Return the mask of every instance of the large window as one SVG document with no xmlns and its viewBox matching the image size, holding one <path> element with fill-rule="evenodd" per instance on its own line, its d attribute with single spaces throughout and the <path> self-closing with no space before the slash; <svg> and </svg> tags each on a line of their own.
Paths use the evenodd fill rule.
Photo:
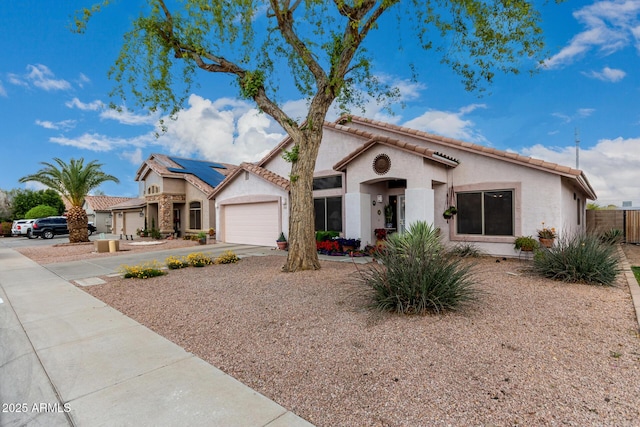
<svg viewBox="0 0 640 427">
<path fill-rule="evenodd" d="M 457 205 L 458 211 L 456 221 L 458 234 L 466 234 L 496 236 L 512 236 L 514 233 L 514 221 L 513 190 L 500 190 L 496 191 L 486 191 L 457 193 Z"/>
<path fill-rule="evenodd" d="M 202 224 L 201 220 L 202 216 L 201 209 L 201 203 L 196 201 L 189 203 L 189 229 L 195 229 L 199 230 L 202 228 Z"/>
<path fill-rule="evenodd" d="M 315 227 L 316 231 L 335 231 L 342 232 L 342 197 L 328 197 L 326 198 L 318 198 L 314 199 L 315 223 Z"/>
</svg>

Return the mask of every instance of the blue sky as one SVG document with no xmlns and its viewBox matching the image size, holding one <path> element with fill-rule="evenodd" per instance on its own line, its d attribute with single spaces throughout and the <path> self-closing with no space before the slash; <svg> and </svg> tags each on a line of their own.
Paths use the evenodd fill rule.
<svg viewBox="0 0 640 427">
<path fill-rule="evenodd" d="M 618 205 L 630 200 L 635 208 L 640 206 L 640 0 L 570 1 L 560 4 L 540 2 L 549 57 L 545 68 L 531 78 L 526 72 L 516 76 L 499 74 L 483 96 L 465 91 L 458 78 L 440 64 L 437 56 L 385 44 L 384 27 L 376 37 L 374 73 L 400 88 L 405 108 L 394 108 L 393 116 L 371 101 L 360 115 L 576 167 L 575 138 L 580 140 L 580 169 L 584 170 L 598 195 L 597 203 Z M 158 118 L 124 104 L 122 114 L 106 108 L 110 101 L 122 103 L 107 96 L 114 83 L 107 78 L 107 71 L 117 57 L 123 34 L 136 14 L 140 0 L 117 3 L 91 21 L 85 35 L 72 34 L 69 28 L 75 9 L 91 5 L 93 1 L 49 2 L 28 0 L 0 2 L 2 25 L 0 77 L 0 143 L 3 160 L 0 175 L 0 189 L 40 187 L 19 183 L 18 178 L 38 171 L 41 161 L 50 161 L 53 157 L 97 160 L 104 164 L 103 170 L 120 178 L 120 184 L 107 183 L 99 188 L 107 195 L 136 197 L 139 189 L 133 178 L 142 161 L 154 152 L 233 163 L 258 160 L 285 136 L 269 117 L 258 113 L 252 104 L 238 98 L 228 79 L 204 73 L 184 109 L 161 138 L 154 137 Z M 296 118 L 305 104 L 295 93 L 282 92 L 286 110 Z M 411 56 L 419 72 L 418 81 L 411 81 L 409 70 L 401 65 Z"/>
</svg>

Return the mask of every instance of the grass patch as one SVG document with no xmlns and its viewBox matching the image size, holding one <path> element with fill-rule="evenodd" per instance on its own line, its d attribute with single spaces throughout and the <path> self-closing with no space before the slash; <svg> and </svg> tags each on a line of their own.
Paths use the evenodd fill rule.
<svg viewBox="0 0 640 427">
<path fill-rule="evenodd" d="M 633 266 L 631 268 L 635 278 L 639 285 L 640 285 L 640 267 L 638 266 Z"/>
</svg>

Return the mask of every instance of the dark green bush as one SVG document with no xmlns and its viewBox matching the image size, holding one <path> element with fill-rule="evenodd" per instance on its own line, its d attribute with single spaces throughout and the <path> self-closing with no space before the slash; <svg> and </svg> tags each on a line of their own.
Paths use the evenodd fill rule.
<svg viewBox="0 0 640 427">
<path fill-rule="evenodd" d="M 410 314 L 421 314 L 455 309 L 463 303 L 476 299 L 477 294 L 471 274 L 471 265 L 446 251 L 440 240 L 438 231 L 423 221 L 413 224 L 404 234 L 393 234 L 388 237 L 385 247 L 375 256 L 383 265 L 375 263 L 367 269 L 361 271 L 361 281 L 372 289 L 374 301 L 372 305 L 381 310 Z"/>
<path fill-rule="evenodd" d="M 593 284 L 611 286 L 614 282 L 616 277 L 620 271 L 616 247 L 602 242 L 598 237 L 584 234 L 580 234 L 569 238 L 560 238 L 552 248 L 544 248 L 536 253 L 534 257 L 534 269 L 545 277 L 568 282 Z"/>
<path fill-rule="evenodd" d="M 0 230 L 2 235 L 6 237 L 10 237 L 11 235 L 12 222 L 2 222 L 0 226 Z"/>
</svg>

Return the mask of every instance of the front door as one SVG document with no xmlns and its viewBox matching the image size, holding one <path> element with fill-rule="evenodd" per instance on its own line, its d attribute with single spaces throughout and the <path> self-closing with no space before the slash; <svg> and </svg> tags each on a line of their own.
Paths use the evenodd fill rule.
<svg viewBox="0 0 640 427">
<path fill-rule="evenodd" d="M 400 233 L 404 233 L 405 229 L 405 195 L 398 195 L 397 200 L 397 216 L 398 220 L 397 227 L 397 231 Z"/>
</svg>

